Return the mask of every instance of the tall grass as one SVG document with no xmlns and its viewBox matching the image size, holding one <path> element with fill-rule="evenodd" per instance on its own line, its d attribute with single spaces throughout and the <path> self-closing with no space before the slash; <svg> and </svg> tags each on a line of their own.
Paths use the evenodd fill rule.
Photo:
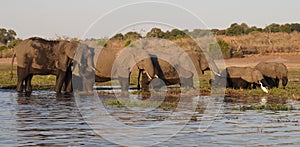
<svg viewBox="0 0 300 147">
<path fill-rule="evenodd" d="M 299 53 L 300 51 L 300 34 L 299 32 L 287 33 L 282 32 L 274 33 L 269 33 L 253 32 L 251 33 L 246 35 L 236 36 L 216 36 L 221 39 L 222 39 L 229 44 L 233 49 L 233 51 L 243 51 L 243 53 L 248 54 L 255 54 L 276 53 Z"/>
</svg>

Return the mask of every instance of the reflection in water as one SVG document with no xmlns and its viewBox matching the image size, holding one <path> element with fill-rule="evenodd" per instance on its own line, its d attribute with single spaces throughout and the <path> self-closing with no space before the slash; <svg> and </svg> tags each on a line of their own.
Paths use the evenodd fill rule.
<svg viewBox="0 0 300 147">
<path fill-rule="evenodd" d="M 17 105 L 15 114 L 16 118 L 17 139 L 16 140 L 19 145 L 28 145 L 41 146 L 45 145 L 49 146 L 55 145 L 74 146 L 81 145 L 92 145 L 97 142 L 103 144 L 112 144 L 103 140 L 99 140 L 99 137 L 95 134 L 93 132 L 81 117 L 76 105 L 74 98 L 70 96 L 56 95 L 55 93 L 43 92 L 38 92 L 30 95 L 30 97 L 26 94 L 27 95 L 20 94 L 16 97 Z"/>
<path fill-rule="evenodd" d="M 82 118 L 74 99 L 71 95 L 67 96 L 57 96 L 55 92 L 43 91 L 34 91 L 30 96 L 22 94 L 18 95 L 15 91 L 4 90 L 0 90 L 0 118 L 1 122 L 0 129 L 0 146 L 62 146 L 118 146 L 102 138 L 91 129 Z M 263 104 L 272 104 L 277 103 L 282 104 L 293 105 L 296 109 L 300 108 L 299 102 L 281 98 L 254 97 L 252 98 L 225 98 L 224 107 L 216 118 L 209 118 L 215 120 L 210 128 L 204 132 L 198 132 L 199 122 L 204 110 L 199 110 L 196 116 L 198 119 L 189 122 L 182 131 L 179 132 L 172 138 L 158 145 L 165 146 L 221 146 L 234 146 L 232 145 L 242 146 L 246 144 L 252 146 L 265 146 L 263 145 L 276 146 L 289 145 L 296 146 L 300 144 L 300 110 L 284 111 L 276 111 L 278 112 L 264 110 L 262 111 L 252 110 L 242 111 L 231 109 L 240 105 Z M 130 125 L 134 123 L 142 126 L 152 124 L 161 120 L 157 117 L 148 117 L 151 116 L 163 116 L 171 111 L 159 110 L 153 110 L 146 112 L 151 115 L 139 115 L 139 118 L 132 117 L 127 109 L 116 107 L 108 107 L 108 111 L 121 122 Z M 178 101 L 178 97 L 168 97 L 163 101 L 174 102 Z M 106 95 L 104 99 L 111 99 L 112 96 Z M 141 96 L 139 100 L 144 99 Z"/>
</svg>

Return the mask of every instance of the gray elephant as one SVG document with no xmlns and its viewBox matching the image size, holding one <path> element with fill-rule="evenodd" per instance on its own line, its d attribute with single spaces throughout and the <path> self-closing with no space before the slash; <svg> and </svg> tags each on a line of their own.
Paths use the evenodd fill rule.
<svg viewBox="0 0 300 147">
<path fill-rule="evenodd" d="M 85 44 L 80 44 L 78 48 L 74 57 L 74 59 L 72 71 L 72 78 L 73 88 L 75 92 L 86 93 L 90 93 L 93 91 L 93 87 L 95 80 L 95 75 L 94 57 L 95 53 L 94 52 L 94 48 L 92 48 Z"/>
<path fill-rule="evenodd" d="M 175 57 L 178 62 L 178 64 L 173 64 L 166 61 L 154 55 L 151 55 L 151 59 L 153 63 L 155 70 L 155 74 L 159 76 L 157 77 L 162 80 L 164 83 L 160 83 L 154 82 L 153 88 L 154 87 L 160 88 L 159 87 L 158 85 L 168 85 L 179 84 L 183 87 L 194 87 L 193 82 L 193 78 L 195 73 L 191 70 L 195 68 L 196 72 L 200 75 L 204 74 L 204 71 L 208 70 L 212 70 L 214 74 L 219 75 L 219 71 L 214 61 L 210 58 L 207 59 L 204 53 L 193 51 L 188 51 L 186 52 L 188 56 L 183 56 Z M 143 76 L 142 83 L 143 90 L 148 90 L 149 87 L 146 85 L 149 83 L 149 79 L 146 79 L 147 76 Z M 187 62 L 186 63 L 187 58 L 191 59 L 192 64 Z M 139 84 L 138 87 L 139 89 Z"/>
<path fill-rule="evenodd" d="M 146 75 L 151 79 L 154 78 L 154 68 L 150 57 L 148 52 L 145 50 L 129 46 L 129 47 L 124 48 L 120 49 L 106 48 L 102 48 L 97 58 L 95 74 L 95 81 L 98 82 L 106 82 L 112 80 L 118 80 L 121 86 L 121 90 L 124 92 L 128 91 L 129 87 L 130 75 L 134 66 L 138 66 L 136 67 L 140 70 L 143 70 Z"/>
<path fill-rule="evenodd" d="M 23 92 L 23 84 L 25 81 L 25 92 L 32 92 L 31 80 L 34 75 L 50 75 L 48 74 L 56 75 L 56 79 L 55 92 L 60 93 L 64 84 L 65 86 L 65 91 L 68 93 L 72 92 L 72 73 L 71 69 L 73 58 L 77 49 L 79 45 L 79 42 L 75 41 L 70 42 L 70 41 L 63 40 L 59 41 L 55 40 L 46 40 L 42 38 L 37 37 L 33 37 L 23 41 L 18 45 L 14 49 L 17 62 L 17 73 L 18 79 L 16 91 Z M 12 62 L 15 60 L 13 58 Z"/>
<path fill-rule="evenodd" d="M 220 78 L 226 78 L 226 87 L 237 89 L 249 89 L 253 87 L 251 86 L 257 87 L 255 86 L 261 85 L 261 87 L 266 86 L 268 86 L 268 84 L 264 78 L 261 72 L 253 68 L 249 67 L 240 67 L 232 66 L 227 68 L 221 72 L 221 76 L 217 76 L 216 75 L 215 80 L 220 80 Z"/>
<path fill-rule="evenodd" d="M 270 88 L 275 87 L 279 88 L 279 82 L 281 79 L 283 88 L 287 85 L 288 81 L 288 71 L 286 65 L 282 64 L 284 63 L 268 62 L 261 62 L 254 67 L 261 72 L 266 80 L 270 87 Z"/>
</svg>

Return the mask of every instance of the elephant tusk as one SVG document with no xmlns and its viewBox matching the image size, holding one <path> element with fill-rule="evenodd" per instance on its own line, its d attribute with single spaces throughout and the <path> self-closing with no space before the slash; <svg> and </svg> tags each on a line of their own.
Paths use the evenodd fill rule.
<svg viewBox="0 0 300 147">
<path fill-rule="evenodd" d="M 97 71 L 96 70 L 94 67 L 90 66 L 90 67 L 93 71 Z"/>
<path fill-rule="evenodd" d="M 151 81 L 153 79 L 151 77 L 147 71 L 144 71 L 144 72 Z"/>
<path fill-rule="evenodd" d="M 157 76 L 155 73 L 154 78 L 159 78 L 158 75 Z"/>
<path fill-rule="evenodd" d="M 216 75 L 220 77 L 222 75 L 212 70 L 212 72 Z"/>
</svg>

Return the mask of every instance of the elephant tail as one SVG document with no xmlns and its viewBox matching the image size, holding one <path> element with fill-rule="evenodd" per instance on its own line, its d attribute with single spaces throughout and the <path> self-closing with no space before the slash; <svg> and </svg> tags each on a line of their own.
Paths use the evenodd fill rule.
<svg viewBox="0 0 300 147">
<path fill-rule="evenodd" d="M 14 79 L 13 78 L 13 70 L 14 58 L 16 57 L 16 53 L 15 50 L 12 57 L 11 68 L 11 74 L 10 72 L 11 75 L 10 80 Z"/>
</svg>

